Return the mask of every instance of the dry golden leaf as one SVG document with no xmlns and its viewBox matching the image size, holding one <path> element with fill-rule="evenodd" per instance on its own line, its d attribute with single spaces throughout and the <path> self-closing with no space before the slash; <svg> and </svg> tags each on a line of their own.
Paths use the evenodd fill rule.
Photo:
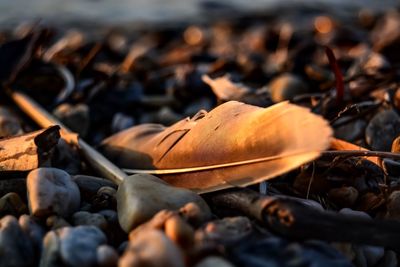
<svg viewBox="0 0 400 267">
<path fill-rule="evenodd" d="M 330 149 L 334 150 L 343 151 L 351 150 L 354 151 L 369 151 L 369 150 L 365 148 L 348 142 L 340 139 L 334 138 L 333 138 L 331 142 Z M 376 157 L 363 157 L 366 159 L 370 161 L 379 166 L 380 166 L 379 159 Z"/>
<path fill-rule="evenodd" d="M 251 92 L 251 90 L 247 87 L 241 84 L 235 83 L 233 83 L 230 79 L 229 75 L 225 75 L 221 77 L 214 79 L 211 78 L 207 75 L 203 75 L 202 78 L 203 81 L 210 86 L 212 90 L 217 97 L 218 99 L 225 100 L 238 100 L 242 99 L 245 95 Z"/>
<path fill-rule="evenodd" d="M 154 173 L 172 185 L 191 189 L 201 192 L 207 192 L 234 186 L 244 186 L 260 182 L 284 173 L 314 159 L 319 156 L 321 152 L 329 147 L 331 139 L 332 131 L 328 124 L 323 118 L 311 113 L 308 109 L 285 102 L 280 103 L 266 109 L 234 101 L 230 101 L 216 108 L 209 112 L 201 111 L 191 119 L 182 120 L 169 127 L 156 124 L 146 124 L 133 127 L 110 137 L 103 142 L 101 148 L 107 157 L 121 167 L 135 169 L 132 173 Z"/>
</svg>

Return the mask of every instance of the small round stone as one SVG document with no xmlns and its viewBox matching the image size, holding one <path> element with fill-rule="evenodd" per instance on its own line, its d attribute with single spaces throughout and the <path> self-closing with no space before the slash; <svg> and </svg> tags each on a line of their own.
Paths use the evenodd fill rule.
<svg viewBox="0 0 400 267">
<path fill-rule="evenodd" d="M 345 187 L 335 188 L 331 189 L 328 193 L 328 195 L 329 199 L 339 206 L 342 207 L 349 207 L 353 206 L 359 195 L 358 191 L 354 187 L 348 186 L 343 186 Z"/>
<path fill-rule="evenodd" d="M 224 259 L 224 258 L 216 256 L 209 256 L 203 259 L 194 266 L 195 267 L 235 267 L 231 263 Z"/>
<path fill-rule="evenodd" d="M 68 217 L 79 208 L 80 202 L 80 193 L 78 187 L 72 179 L 69 174 L 62 170 L 53 168 L 41 168 L 33 170 L 29 173 L 27 179 L 28 199 L 29 207 L 31 214 L 37 217 L 46 217 L 52 214 L 56 214 L 66 218 Z"/>
<path fill-rule="evenodd" d="M 68 266 L 93 267 L 97 262 L 97 248 L 101 245 L 105 244 L 107 240 L 106 237 L 102 231 L 96 227 L 92 226 L 78 226 L 76 227 L 66 227 L 59 230 L 60 242 L 60 255 L 63 261 Z"/>
<path fill-rule="evenodd" d="M 113 267 L 117 266 L 118 262 L 119 256 L 117 252 L 113 247 L 106 245 L 100 245 L 97 249 L 97 263 L 99 267 Z"/>
<path fill-rule="evenodd" d="M 34 258 L 34 252 L 33 245 L 31 241 L 21 228 L 19 224 L 17 219 L 12 216 L 8 215 L 0 219 L 0 265 L 6 267 L 27 267 L 32 266 Z"/>
<path fill-rule="evenodd" d="M 194 237 L 194 232 L 193 228 L 178 215 L 175 215 L 166 220 L 164 227 L 165 234 L 173 241 L 180 246 L 185 249 L 191 247 L 193 243 Z"/>
<path fill-rule="evenodd" d="M 51 215 L 53 216 L 49 216 L 46 220 L 46 226 L 50 228 L 51 230 L 55 230 L 61 228 L 70 226 L 70 225 L 65 219 L 61 217 L 56 215 Z"/>
<path fill-rule="evenodd" d="M 172 266 L 177 267 L 185 267 L 184 258 L 180 249 L 168 238 L 164 235 L 162 231 L 153 229 L 148 229 L 137 234 L 134 239 L 129 242 L 128 246 L 123 255 L 119 260 L 118 267 L 140 267 L 144 266 L 159 267 L 168 267 Z"/>
<path fill-rule="evenodd" d="M 308 91 L 307 87 L 302 79 L 292 74 L 287 73 L 279 76 L 274 79 L 270 82 L 268 86 L 270 90 L 272 100 L 276 103 L 287 100 L 292 100 L 296 96 L 302 94 L 309 92 Z"/>
<path fill-rule="evenodd" d="M 7 194 L 0 198 L 0 217 L 1 217 L 5 215 L 12 215 L 16 217 L 19 217 L 20 215 L 28 213 L 28 209 L 24 202 L 22 200 L 19 195 L 13 192 L 11 192 Z"/>
<path fill-rule="evenodd" d="M 370 121 L 366 129 L 365 134 L 367 144 L 371 147 L 372 150 L 383 151 L 390 151 L 392 147 L 392 143 L 396 137 L 400 135 L 400 117 L 395 111 L 390 109 L 381 111 L 374 116 Z"/>
<path fill-rule="evenodd" d="M 387 209 L 386 213 L 385 218 L 389 219 L 393 219 L 400 220 L 400 191 L 394 191 L 389 195 L 387 203 Z"/>
<path fill-rule="evenodd" d="M 92 213 L 84 211 L 79 211 L 75 213 L 74 213 L 72 217 L 72 221 L 74 225 L 78 226 L 79 225 L 90 225 L 95 226 L 103 230 L 107 229 L 107 222 L 103 215 L 96 213 Z"/>
</svg>

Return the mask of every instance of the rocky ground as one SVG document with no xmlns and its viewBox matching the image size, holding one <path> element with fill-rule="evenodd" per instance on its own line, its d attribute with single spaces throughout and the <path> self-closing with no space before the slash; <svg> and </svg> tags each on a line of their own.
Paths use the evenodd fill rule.
<svg viewBox="0 0 400 267">
<path fill-rule="evenodd" d="M 394 9 L 385 12 L 364 9 L 344 17 L 329 12 L 306 8 L 281 14 L 245 15 L 194 24 L 184 23 L 124 31 L 115 29 L 102 34 L 49 26 L 39 22 L 3 30 L 0 34 L 0 137 L 0 266 L 281 266 L 398 266 L 400 214 L 399 168 L 400 104 L 399 77 L 400 13 Z M 158 172 L 137 174 L 129 177 L 122 172 L 139 173 L 128 169 L 182 169 L 212 164 L 213 168 L 168 174 Z M 198 126 L 213 116 L 222 123 L 211 127 L 224 133 L 217 138 L 207 132 L 211 126 Z M 219 167 L 214 165 L 254 159 L 252 152 L 269 160 Z M 251 115 L 269 112 L 267 117 Z M 293 150 L 302 155 L 294 154 L 282 153 Z M 95 147 L 101 154 L 93 153 Z"/>
</svg>

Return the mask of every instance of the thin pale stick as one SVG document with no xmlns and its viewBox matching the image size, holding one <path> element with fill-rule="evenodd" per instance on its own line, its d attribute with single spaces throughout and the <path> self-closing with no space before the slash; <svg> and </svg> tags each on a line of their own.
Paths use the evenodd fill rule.
<svg viewBox="0 0 400 267">
<path fill-rule="evenodd" d="M 64 125 L 56 118 L 48 112 L 32 99 L 28 96 L 20 92 L 13 91 L 9 90 L 9 94 L 19 107 L 33 119 L 39 125 L 44 128 L 54 125 L 59 125 L 61 128 L 61 137 L 68 142 L 78 146 L 85 157 L 94 169 L 98 171 L 101 175 L 119 185 L 127 176 L 126 174 L 83 140 L 79 138 L 77 134 L 73 132 Z"/>
</svg>

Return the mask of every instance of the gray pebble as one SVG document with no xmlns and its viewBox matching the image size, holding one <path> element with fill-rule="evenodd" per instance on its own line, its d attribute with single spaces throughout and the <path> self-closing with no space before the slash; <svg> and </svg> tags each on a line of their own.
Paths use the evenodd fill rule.
<svg viewBox="0 0 400 267">
<path fill-rule="evenodd" d="M 103 232 L 96 227 L 92 226 L 78 226 L 73 228 L 71 227 L 66 227 L 59 230 L 61 239 L 60 254 L 63 261 L 67 266 L 76 267 L 74 266 L 86 267 L 90 267 L 95 265 L 97 261 L 97 248 L 101 245 L 106 243 L 107 239 Z"/>
<path fill-rule="evenodd" d="M 61 245 L 60 238 L 57 232 L 53 231 L 49 231 L 45 236 L 43 240 L 43 251 L 41 255 L 39 266 L 40 267 L 65 267 L 65 265 L 62 261 L 60 254 L 60 247 Z"/>
<path fill-rule="evenodd" d="M 99 267 L 112 267 L 117 266 L 118 262 L 119 256 L 117 252 L 113 247 L 106 245 L 102 245 L 97 248 L 97 262 Z"/>
<path fill-rule="evenodd" d="M 399 266 L 398 263 L 397 254 L 393 251 L 389 250 L 387 251 L 386 251 L 384 256 L 380 263 L 376 266 L 379 267 L 395 267 Z"/>
<path fill-rule="evenodd" d="M 366 212 L 353 210 L 349 208 L 344 208 L 339 211 L 340 215 L 341 214 L 352 216 L 360 218 L 371 219 L 371 218 Z"/>
<path fill-rule="evenodd" d="M 208 256 L 196 264 L 195 267 L 235 267 L 232 264 L 223 258 L 218 256 Z"/>
<path fill-rule="evenodd" d="M 92 213 L 84 211 L 79 211 L 75 213 L 74 213 L 72 217 L 72 221 L 75 226 L 82 225 L 90 225 L 95 226 L 103 230 L 107 229 L 107 222 L 103 215 L 96 213 Z"/>
<path fill-rule="evenodd" d="M 89 129 L 90 122 L 89 111 L 89 107 L 85 104 L 79 104 L 73 105 L 65 103 L 58 106 L 52 113 L 58 118 L 69 128 L 81 136 L 85 136 Z"/>
<path fill-rule="evenodd" d="M 115 184 L 110 181 L 103 178 L 93 177 L 95 176 L 79 175 L 75 175 L 77 176 L 73 176 L 73 179 L 78 186 L 81 194 L 82 199 L 89 200 L 94 196 L 95 196 L 98 191 L 101 187 L 107 186 L 115 188 L 118 188 Z"/>
<path fill-rule="evenodd" d="M 97 213 L 102 214 L 107 221 L 107 222 L 112 223 L 118 223 L 118 215 L 116 211 L 107 209 L 108 210 L 102 210 Z"/>
<path fill-rule="evenodd" d="M 364 135 L 367 124 L 364 120 L 356 120 L 351 122 L 350 122 L 343 125 L 335 129 L 335 137 L 351 142 L 352 142 L 363 137 Z"/>
<path fill-rule="evenodd" d="M 19 217 L 19 224 L 21 228 L 24 232 L 30 239 L 36 252 L 40 253 L 42 249 L 42 241 L 45 234 L 45 229 L 36 222 L 33 218 L 28 215 L 23 215 Z"/>
<path fill-rule="evenodd" d="M 113 187 L 105 186 L 99 189 L 94 197 L 93 197 L 91 202 L 95 210 L 110 209 L 116 209 L 116 193 L 117 191 Z"/>
<path fill-rule="evenodd" d="M 31 214 L 37 217 L 45 217 L 52 214 L 56 214 L 66 218 L 79 208 L 80 202 L 80 193 L 78 187 L 72 179 L 69 174 L 62 170 L 53 168 L 40 168 L 29 172 L 27 179 L 28 199 L 29 207 Z"/>
<path fill-rule="evenodd" d="M 203 199 L 195 193 L 189 190 L 180 188 L 172 187 L 160 179 L 152 175 L 140 174 L 129 176 L 129 179 L 125 179 L 120 185 L 117 192 L 118 213 L 120 225 L 125 232 L 128 232 L 140 224 L 145 222 L 153 217 L 158 212 L 163 209 L 176 210 L 188 203 L 193 202 L 197 204 L 205 214 L 211 215 L 209 208 Z"/>
<path fill-rule="evenodd" d="M 383 168 L 385 172 L 386 173 L 391 176 L 400 177 L 400 162 L 395 160 L 389 159 L 383 159 L 382 163 L 383 167 Z"/>
<path fill-rule="evenodd" d="M 11 192 L 7 194 L 0 198 L 0 217 L 4 216 L 5 215 L 12 215 L 16 217 L 18 217 L 23 214 L 28 213 L 28 209 L 24 202 L 22 200 L 19 195 L 13 192 Z"/>
<path fill-rule="evenodd" d="M 70 226 L 70 225 L 65 219 L 61 217 L 56 215 L 51 215 L 53 216 L 49 216 L 46 220 L 46 226 L 50 228 L 52 230 L 54 230 L 65 227 Z"/>
<path fill-rule="evenodd" d="M 370 121 L 366 129 L 365 134 L 367 144 L 371 147 L 372 150 L 385 151 L 391 151 L 392 142 L 400 133 L 400 116 L 393 110 L 383 110 L 376 114 Z"/>
<path fill-rule="evenodd" d="M 26 187 L 26 179 L 24 178 L 17 178 L 15 179 L 0 179 L 0 196 L 2 196 L 10 192 L 14 192 L 18 194 L 20 196 L 26 196 L 27 192 Z"/>
<path fill-rule="evenodd" d="M 120 131 L 124 130 L 135 125 L 135 121 L 133 117 L 126 115 L 122 113 L 118 112 L 113 117 L 111 125 L 112 133 L 116 133 Z"/>
<path fill-rule="evenodd" d="M 0 262 L 2 267 L 19 267 L 32 266 L 34 259 L 34 252 L 33 245 L 31 241 L 21 228 L 19 224 L 17 219 L 13 216 L 7 215 L 0 220 Z"/>
<path fill-rule="evenodd" d="M 9 109 L 2 107 L 0 107 L 0 138 L 5 137 L 13 136 L 15 135 L 22 134 L 23 133 L 19 119 L 15 116 L 13 112 L 12 113 Z"/>
<path fill-rule="evenodd" d="M 371 267 L 376 266 L 376 265 L 384 256 L 385 251 L 383 247 L 371 246 L 362 246 L 362 248 L 364 252 L 364 256 L 366 260 L 367 264 L 368 267 Z"/>
<path fill-rule="evenodd" d="M 292 74 L 287 73 L 279 76 L 273 79 L 268 85 L 272 99 L 275 103 L 287 100 L 292 100 L 296 95 L 307 93 L 308 91 L 306 84 L 304 83 L 302 79 Z"/>
</svg>

